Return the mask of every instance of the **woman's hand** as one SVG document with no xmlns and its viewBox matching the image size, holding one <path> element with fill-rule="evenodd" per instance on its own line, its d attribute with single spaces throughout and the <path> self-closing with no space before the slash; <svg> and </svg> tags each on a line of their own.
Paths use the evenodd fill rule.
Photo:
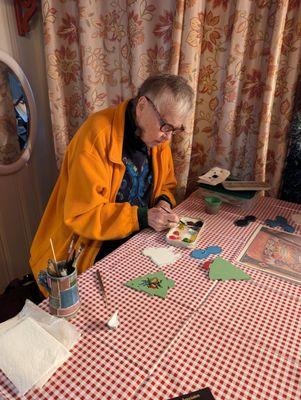
<svg viewBox="0 0 301 400">
<path fill-rule="evenodd" d="M 174 227 L 178 223 L 179 219 L 179 218 L 176 213 L 173 212 L 170 207 L 169 203 L 163 201 L 164 205 L 160 205 L 161 201 L 156 205 L 157 206 L 148 210 L 148 225 L 151 227 L 156 231 L 160 231 Z"/>
</svg>

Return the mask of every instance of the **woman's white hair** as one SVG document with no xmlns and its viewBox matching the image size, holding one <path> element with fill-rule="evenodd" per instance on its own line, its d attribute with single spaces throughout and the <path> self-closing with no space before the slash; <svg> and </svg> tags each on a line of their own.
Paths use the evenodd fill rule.
<svg viewBox="0 0 301 400">
<path fill-rule="evenodd" d="M 187 80 L 181 76 L 168 74 L 153 75 L 146 79 L 139 89 L 138 91 L 137 100 L 142 96 L 146 96 L 150 98 L 159 110 L 168 110 L 174 113 L 176 113 L 182 116 L 186 116 L 192 108 L 194 94 L 192 89 L 187 82 Z"/>
</svg>

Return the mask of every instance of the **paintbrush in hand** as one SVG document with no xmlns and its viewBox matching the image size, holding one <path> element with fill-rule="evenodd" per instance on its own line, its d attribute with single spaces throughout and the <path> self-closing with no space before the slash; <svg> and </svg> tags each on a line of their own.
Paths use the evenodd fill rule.
<svg viewBox="0 0 301 400">
<path fill-rule="evenodd" d="M 159 207 L 167 213 L 170 214 L 172 213 L 171 210 L 169 210 L 161 206 Z M 185 221 L 181 220 L 179 220 L 179 222 L 185 225 L 186 227 L 187 225 L 187 223 Z"/>
</svg>

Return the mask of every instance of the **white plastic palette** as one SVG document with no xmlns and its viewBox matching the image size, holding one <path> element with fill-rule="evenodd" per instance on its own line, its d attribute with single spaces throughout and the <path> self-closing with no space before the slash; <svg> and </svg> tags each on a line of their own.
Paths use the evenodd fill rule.
<svg viewBox="0 0 301 400">
<path fill-rule="evenodd" d="M 194 248 L 198 241 L 202 230 L 204 226 L 204 220 L 187 217 L 182 217 L 180 221 L 176 227 L 170 229 L 166 235 L 166 239 L 169 244 L 174 246 L 181 247 Z"/>
</svg>

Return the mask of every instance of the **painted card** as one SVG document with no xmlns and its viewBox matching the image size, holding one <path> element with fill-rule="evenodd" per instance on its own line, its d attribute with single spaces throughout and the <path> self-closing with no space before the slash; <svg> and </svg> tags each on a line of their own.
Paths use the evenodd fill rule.
<svg viewBox="0 0 301 400">
<path fill-rule="evenodd" d="M 175 285 L 173 280 L 166 278 L 163 271 L 157 271 L 159 272 L 150 273 L 146 275 L 138 277 L 132 280 L 125 282 L 125 285 L 132 288 L 136 290 L 145 292 L 152 296 L 154 295 L 163 298 L 165 298 L 169 289 Z"/>
<path fill-rule="evenodd" d="M 250 267 L 258 269 L 262 271 L 276 275 L 280 277 L 292 280 L 301 283 L 301 236 L 296 234 L 289 233 L 269 228 L 263 226 L 259 226 L 249 240 L 247 244 L 239 256 L 238 261 Z"/>
</svg>

